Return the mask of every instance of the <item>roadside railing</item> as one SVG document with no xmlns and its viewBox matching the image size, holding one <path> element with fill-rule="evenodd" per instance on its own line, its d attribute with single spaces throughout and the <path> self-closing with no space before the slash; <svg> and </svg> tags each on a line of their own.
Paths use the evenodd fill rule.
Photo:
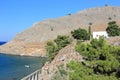
<svg viewBox="0 0 120 80">
<path fill-rule="evenodd" d="M 41 70 L 39 69 L 34 72 L 23 78 L 20 80 L 40 80 Z"/>
</svg>

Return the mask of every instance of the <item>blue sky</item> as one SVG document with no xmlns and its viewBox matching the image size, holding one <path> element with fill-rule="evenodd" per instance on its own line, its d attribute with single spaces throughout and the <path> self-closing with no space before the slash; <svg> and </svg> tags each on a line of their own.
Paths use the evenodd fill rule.
<svg viewBox="0 0 120 80">
<path fill-rule="evenodd" d="M 31 27 L 34 23 L 39 21 L 48 19 L 53 18 L 55 18 L 67 15 L 69 13 L 75 13 L 81 10 L 94 7 L 103 6 L 106 4 L 114 6 L 120 6 L 120 0 L 0 0 L 0 41 L 8 41 L 14 38 L 16 34 L 26 29 Z"/>
</svg>

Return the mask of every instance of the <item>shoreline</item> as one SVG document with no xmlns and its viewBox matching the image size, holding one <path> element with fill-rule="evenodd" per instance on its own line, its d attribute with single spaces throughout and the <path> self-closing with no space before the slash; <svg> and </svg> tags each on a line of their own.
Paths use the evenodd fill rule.
<svg viewBox="0 0 120 80">
<path fill-rule="evenodd" d="M 19 54 L 14 54 L 2 52 L 0 52 L 0 55 L 9 55 L 14 56 L 27 57 L 37 57 L 38 58 L 39 57 L 46 58 L 46 56 L 35 55 L 31 55 Z"/>
<path fill-rule="evenodd" d="M 0 53 L 0 58 L 1 64 L 0 69 L 3 74 L 0 75 L 0 80 L 13 80 L 13 78 L 19 80 L 27 75 L 31 74 L 32 73 L 38 69 L 41 69 L 43 64 L 46 62 L 46 59 L 42 57 L 33 57 L 29 56 L 25 57 L 27 56 L 22 56 L 22 57 L 18 55 L 17 56 L 13 55 L 6 54 Z M 29 68 L 27 67 L 26 66 L 26 65 L 31 66 Z M 12 74 L 9 74 L 10 73 Z"/>
</svg>

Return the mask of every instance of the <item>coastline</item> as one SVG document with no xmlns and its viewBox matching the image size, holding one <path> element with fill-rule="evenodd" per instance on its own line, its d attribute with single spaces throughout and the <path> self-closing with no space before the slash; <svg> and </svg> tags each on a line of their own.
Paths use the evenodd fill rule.
<svg viewBox="0 0 120 80">
<path fill-rule="evenodd" d="M 14 80 L 18 79 L 16 80 L 20 79 L 19 80 L 24 77 L 32 73 L 38 69 L 41 69 L 43 65 L 46 61 L 46 59 L 42 57 L 38 57 L 26 56 L 12 55 L 0 53 L 0 62 L 1 60 L 0 67 L 0 71 L 2 74 L 0 76 L 0 80 L 11 80 L 16 79 Z M 26 65 L 28 66 L 30 67 L 26 67 Z"/>
<path fill-rule="evenodd" d="M 3 53 L 0 52 L 0 55 L 7 55 L 14 56 L 27 57 L 33 57 L 40 58 L 38 57 L 47 58 L 44 56 L 40 56 L 28 55 L 20 55 L 22 54 L 18 55 L 20 54 L 15 54 Z"/>
<path fill-rule="evenodd" d="M 15 56 L 19 56 L 30 57 L 47 57 L 45 55 L 37 54 L 31 54 L 19 53 L 15 53 L 17 54 L 13 53 L 1 52 L 0 53 L 0 54 L 11 55 Z"/>
</svg>

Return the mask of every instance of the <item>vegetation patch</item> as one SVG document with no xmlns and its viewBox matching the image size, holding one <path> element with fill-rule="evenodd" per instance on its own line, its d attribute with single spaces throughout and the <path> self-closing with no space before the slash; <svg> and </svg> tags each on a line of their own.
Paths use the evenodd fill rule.
<svg viewBox="0 0 120 80">
<path fill-rule="evenodd" d="M 58 51 L 72 42 L 72 38 L 68 37 L 70 36 L 62 35 L 58 35 L 56 39 L 53 40 L 55 41 L 48 41 L 46 46 L 47 56 L 48 57 L 48 61 L 52 61 L 57 53 L 58 53 Z"/>
<path fill-rule="evenodd" d="M 67 80 L 67 72 L 64 68 L 63 65 L 59 65 L 61 66 L 58 66 L 58 71 L 55 71 L 57 72 L 53 75 L 51 80 L 59 80 L 57 79 L 62 80 Z"/>
<path fill-rule="evenodd" d="M 116 23 L 115 21 L 112 21 L 108 23 L 108 26 L 106 30 L 109 36 L 114 36 L 112 37 L 116 36 L 120 36 L 120 28 Z"/>
<path fill-rule="evenodd" d="M 79 43 L 75 46 L 76 51 L 80 53 L 83 57 L 85 61 L 81 62 L 71 61 L 71 62 L 67 64 L 67 66 L 69 70 L 69 80 L 120 80 L 120 47 L 116 46 L 111 46 L 106 44 L 106 42 L 103 37 L 100 37 L 100 39 L 95 39 L 91 40 L 91 42 L 89 44 Z"/>
<path fill-rule="evenodd" d="M 74 39 L 81 40 L 89 40 L 90 38 L 90 34 L 84 29 L 78 28 L 80 29 L 77 29 L 71 32 L 71 33 L 74 38 Z"/>
</svg>

